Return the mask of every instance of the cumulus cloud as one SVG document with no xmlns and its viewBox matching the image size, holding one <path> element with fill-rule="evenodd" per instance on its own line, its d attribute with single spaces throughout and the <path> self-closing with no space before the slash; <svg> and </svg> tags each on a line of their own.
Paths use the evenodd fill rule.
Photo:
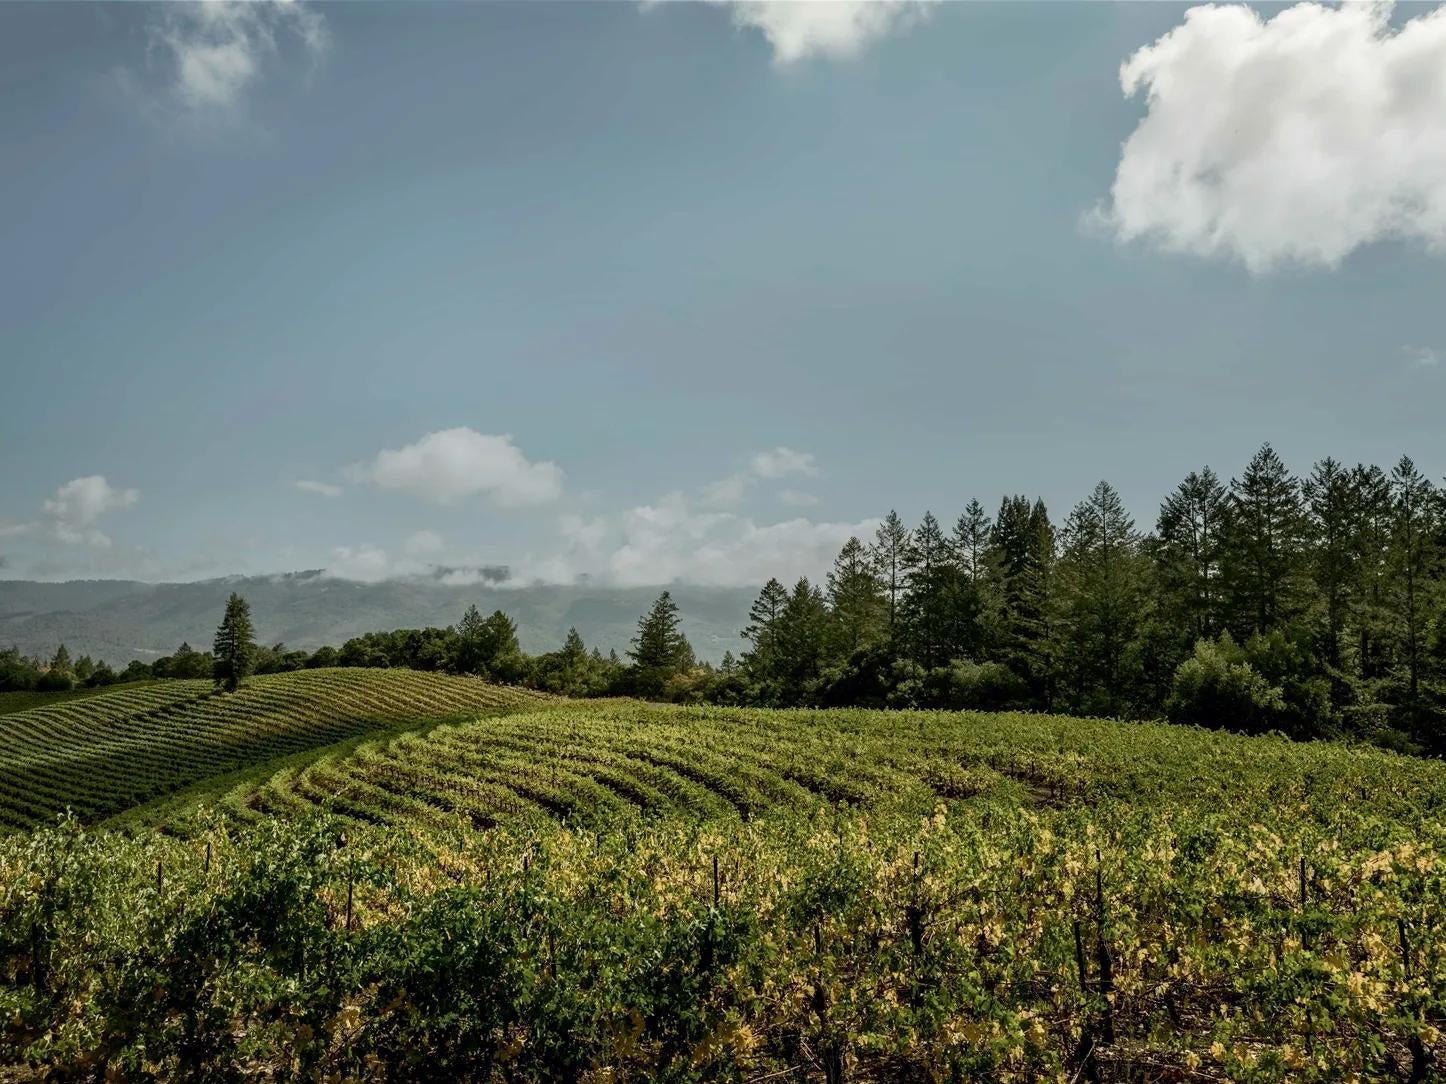
<svg viewBox="0 0 1446 1084">
<path fill-rule="evenodd" d="M 364 582 L 377 582 L 391 577 L 397 572 L 385 550 L 370 544 L 353 546 L 339 546 L 332 549 L 326 568 L 326 574 L 333 577 Z"/>
<path fill-rule="evenodd" d="M 926 17 L 933 0 L 713 0 L 727 5 L 737 28 L 760 31 L 771 47 L 776 64 L 786 65 L 816 57 L 828 59 L 845 59 L 855 56 L 867 46 L 893 33 L 912 27 Z"/>
<path fill-rule="evenodd" d="M 314 494 L 329 498 L 335 498 L 340 496 L 344 490 L 340 486 L 315 480 L 301 479 L 293 483 L 294 488 L 300 491 Z"/>
<path fill-rule="evenodd" d="M 1361 246 L 1390 239 L 1422 242 L 1438 252 L 1446 243 L 1446 8 L 1438 8 L 1391 27 L 1389 3 L 1347 3 L 1335 8 L 1302 2 L 1268 19 L 1241 5 L 1190 8 L 1180 25 L 1130 57 L 1120 70 L 1125 95 L 1145 94 L 1146 114 L 1125 143 L 1109 198 L 1095 214 L 1122 241 L 1142 239 L 1169 251 L 1237 260 L 1255 273 L 1286 265 L 1333 267 Z"/>
<path fill-rule="evenodd" d="M 751 463 L 752 471 L 759 477 L 766 479 L 777 479 L 792 475 L 801 475 L 812 476 L 818 473 L 815 457 L 810 453 L 796 451 L 787 447 L 780 446 L 769 451 L 761 452 L 754 456 Z"/>
<path fill-rule="evenodd" d="M 58 488 L 54 496 L 44 502 L 43 509 L 49 528 L 59 541 L 70 544 L 83 543 L 99 548 L 110 547 L 111 539 L 94 525 L 107 513 L 132 507 L 139 501 L 139 490 L 112 487 L 103 475 L 94 475 L 74 479 Z"/>
<path fill-rule="evenodd" d="M 823 576 L 837 552 L 850 535 L 869 536 L 877 528 L 877 519 L 858 522 L 815 522 L 802 517 L 769 524 L 732 512 L 715 510 L 677 491 L 617 514 L 592 518 L 564 517 L 561 525 L 564 545 L 559 552 L 527 557 L 515 563 L 512 583 L 571 582 L 584 575 L 620 586 L 650 586 L 678 581 L 715 586 L 756 585 L 774 576 L 790 580 L 805 575 L 815 578 Z"/>
<path fill-rule="evenodd" d="M 150 60 L 164 69 L 169 95 L 182 107 L 193 112 L 234 110 L 249 89 L 260 80 L 266 67 L 277 62 L 285 46 L 298 47 L 313 57 L 324 51 L 328 40 L 325 19 L 316 9 L 302 3 L 265 0 L 211 0 L 160 5 L 150 26 Z"/>
<path fill-rule="evenodd" d="M 474 496 L 486 495 L 500 505 L 510 507 L 544 504 L 561 496 L 563 471 L 553 462 L 530 462 L 507 435 L 487 435 L 464 426 L 430 433 L 414 443 L 399 449 L 381 451 L 372 463 L 355 466 L 348 471 L 354 480 L 367 482 L 381 489 L 402 492 L 443 505 Z"/>
</svg>

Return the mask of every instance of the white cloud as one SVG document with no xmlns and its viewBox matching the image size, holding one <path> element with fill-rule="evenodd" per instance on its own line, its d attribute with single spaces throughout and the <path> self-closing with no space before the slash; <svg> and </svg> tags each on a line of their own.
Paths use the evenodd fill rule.
<svg viewBox="0 0 1446 1084">
<path fill-rule="evenodd" d="M 701 503 L 709 507 L 727 507 L 735 505 L 742 500 L 746 493 L 750 480 L 747 475 L 734 473 L 704 487 L 700 496 Z"/>
<path fill-rule="evenodd" d="M 751 462 L 751 468 L 758 477 L 769 479 L 776 479 L 796 474 L 811 476 L 816 475 L 818 471 L 814 455 L 810 453 L 796 451 L 787 447 L 780 446 L 770 451 L 761 452 L 754 456 Z"/>
<path fill-rule="evenodd" d="M 1180 26 L 1132 55 L 1119 72 L 1126 96 L 1145 92 L 1147 113 L 1124 145 L 1109 199 L 1095 214 L 1121 240 L 1145 239 L 1165 250 L 1238 260 L 1255 273 L 1290 264 L 1333 267 L 1361 246 L 1388 239 L 1421 241 L 1435 250 L 1446 246 L 1446 8 L 1437 8 L 1391 28 L 1389 3 L 1346 3 L 1336 8 L 1301 2 L 1267 20 L 1243 5 L 1190 8 Z"/>
<path fill-rule="evenodd" d="M 96 548 L 108 548 L 112 540 L 94 525 L 100 518 L 110 512 L 129 508 L 139 501 L 139 490 L 113 488 L 102 475 L 94 475 L 74 479 L 58 488 L 54 496 L 44 502 L 43 509 L 52 532 L 59 541 L 69 544 L 83 543 Z"/>
<path fill-rule="evenodd" d="M 815 494 L 793 489 L 782 489 L 776 495 L 780 503 L 795 507 L 809 507 L 819 504 L 820 500 Z"/>
<path fill-rule="evenodd" d="M 344 491 L 340 486 L 315 480 L 301 479 L 293 483 L 294 488 L 300 491 L 316 494 L 329 498 L 339 497 Z"/>
<path fill-rule="evenodd" d="M 823 577 L 841 545 L 852 535 L 870 536 L 877 526 L 876 520 L 853 523 L 815 522 L 802 518 L 762 524 L 747 516 L 708 508 L 680 492 L 672 492 L 649 504 L 637 506 L 619 514 L 586 519 L 565 516 L 561 524 L 564 544 L 560 552 L 530 556 L 513 564 L 513 586 L 536 582 L 571 582 L 584 573 L 605 582 L 625 586 L 648 586 L 680 581 L 708 585 L 730 586 L 763 584 L 771 575 L 790 580 L 802 575 Z"/>
<path fill-rule="evenodd" d="M 430 530 L 420 530 L 411 535 L 403 544 L 403 550 L 408 556 L 416 558 L 431 556 L 440 552 L 443 548 L 444 543 L 440 535 Z"/>
<path fill-rule="evenodd" d="M 460 427 L 431 433 L 400 449 L 381 451 L 371 465 L 358 465 L 348 471 L 354 480 L 366 481 L 382 489 L 403 492 L 438 503 L 446 504 L 484 493 L 503 507 L 544 504 L 561 496 L 563 473 L 553 462 L 530 462 L 507 435 L 484 435 L 470 428 Z"/>
<path fill-rule="evenodd" d="M 1408 345 L 1403 347 L 1403 355 L 1410 366 L 1417 368 L 1434 368 L 1440 365 L 1442 360 L 1441 352 L 1435 348 L 1422 346 Z"/>
<path fill-rule="evenodd" d="M 261 78 L 264 68 L 278 59 L 284 43 L 298 45 L 310 56 L 320 55 L 327 43 L 326 21 L 318 11 L 302 3 L 265 0 L 211 0 L 161 5 L 150 27 L 150 58 L 159 57 L 165 69 L 169 93 L 183 108 L 195 112 L 236 109 L 247 90 Z"/>
<path fill-rule="evenodd" d="M 333 577 L 364 582 L 375 582 L 389 578 L 395 571 L 386 551 L 373 545 L 365 544 L 356 546 L 340 546 L 332 549 L 326 569 L 327 574 Z"/>
<path fill-rule="evenodd" d="M 785 65 L 812 58 L 846 59 L 856 55 L 873 42 L 917 24 L 927 16 L 932 0 L 720 0 L 730 9 L 735 27 L 760 31 L 771 46 L 776 64 Z"/>
</svg>

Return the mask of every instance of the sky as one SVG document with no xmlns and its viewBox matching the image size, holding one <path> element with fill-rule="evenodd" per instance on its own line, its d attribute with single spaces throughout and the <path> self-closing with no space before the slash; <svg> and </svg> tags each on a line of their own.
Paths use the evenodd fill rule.
<svg viewBox="0 0 1446 1084">
<path fill-rule="evenodd" d="M 975 495 L 992 508 L 1006 492 L 1042 496 L 1058 520 L 1103 477 L 1149 530 L 1163 495 L 1205 463 L 1228 479 L 1268 440 L 1299 473 L 1324 456 L 1389 465 L 1404 453 L 1439 481 L 1446 459 L 1446 12 L 1433 7 L 726 1 L 710 3 L 4 4 L 0 15 L 0 578 L 183 580 L 317 568 L 360 580 L 421 576 L 463 582 L 506 564 L 515 582 L 751 584 L 822 573 L 840 545 L 894 507 L 912 523 L 928 508 L 948 524 Z"/>
</svg>

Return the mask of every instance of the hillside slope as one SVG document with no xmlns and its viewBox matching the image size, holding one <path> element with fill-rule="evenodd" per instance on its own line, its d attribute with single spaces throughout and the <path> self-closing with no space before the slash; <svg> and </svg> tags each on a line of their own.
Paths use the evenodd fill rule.
<svg viewBox="0 0 1446 1084">
<path fill-rule="evenodd" d="M 148 662 L 186 642 L 201 649 L 208 645 L 229 592 L 237 591 L 250 601 L 259 640 L 310 649 L 372 631 L 455 623 L 473 603 L 484 612 L 502 608 L 518 623 L 521 647 L 532 654 L 558 648 L 570 627 L 576 627 L 589 645 L 623 653 L 659 588 L 619 588 L 579 585 L 547 586 L 450 585 L 430 580 L 397 580 L 366 584 L 310 573 L 232 578 L 187 583 L 152 584 L 129 581 L 77 581 L 64 583 L 0 580 L 0 646 L 17 646 L 27 654 L 49 656 L 64 641 L 74 658 L 85 653 L 119 666 L 134 658 Z M 751 589 L 678 586 L 671 588 L 682 613 L 682 628 L 701 658 L 714 660 L 743 646 L 739 635 L 755 592 Z"/>
<path fill-rule="evenodd" d="M 25 829 L 69 809 L 84 819 L 102 818 L 203 780 L 380 730 L 537 703 L 547 698 L 532 691 L 494 686 L 472 678 L 402 671 L 337 669 L 304 671 L 253 678 L 234 694 L 219 693 L 209 681 L 167 681 L 120 687 L 106 693 L 0 717 L 0 827 Z"/>
<path fill-rule="evenodd" d="M 1328 743 L 1304 744 L 1173 726 L 1006 713 L 890 712 L 856 710 L 794 711 L 678 707 L 629 701 L 562 702 L 475 723 L 468 721 L 363 742 L 232 788 L 223 804 L 245 817 L 323 809 L 353 820 L 448 829 L 555 821 L 598 827 L 647 814 L 691 821 L 812 810 L 839 804 L 928 815 L 935 805 L 980 797 L 1028 808 L 1098 807 L 1109 802 L 1131 807 L 1278 812 L 1326 823 L 1348 807 L 1408 824 L 1446 814 L 1446 765 Z"/>
</svg>

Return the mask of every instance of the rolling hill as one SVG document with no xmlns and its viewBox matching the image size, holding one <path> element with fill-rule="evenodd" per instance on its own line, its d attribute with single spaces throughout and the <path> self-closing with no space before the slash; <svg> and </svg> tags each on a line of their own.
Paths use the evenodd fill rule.
<svg viewBox="0 0 1446 1084">
<path fill-rule="evenodd" d="M 88 654 L 114 666 L 171 653 L 183 640 L 200 649 L 209 644 L 227 596 L 236 590 L 250 601 L 259 640 L 269 644 L 281 641 L 294 648 L 313 649 L 371 631 L 456 623 L 468 605 L 475 604 L 484 612 L 502 608 L 518 623 L 521 646 L 531 654 L 556 649 L 574 625 L 589 645 L 623 653 L 659 589 L 572 586 L 450 585 L 432 580 L 398 580 L 366 584 L 309 572 L 271 576 L 233 577 L 188 583 L 145 583 L 133 581 L 78 581 L 55 583 L 0 579 L 0 646 L 18 646 L 25 654 L 48 656 L 63 641 L 73 656 Z M 754 590 L 680 585 L 671 588 L 680 607 L 684 629 L 700 658 L 718 661 L 726 650 L 737 652 Z"/>
</svg>

